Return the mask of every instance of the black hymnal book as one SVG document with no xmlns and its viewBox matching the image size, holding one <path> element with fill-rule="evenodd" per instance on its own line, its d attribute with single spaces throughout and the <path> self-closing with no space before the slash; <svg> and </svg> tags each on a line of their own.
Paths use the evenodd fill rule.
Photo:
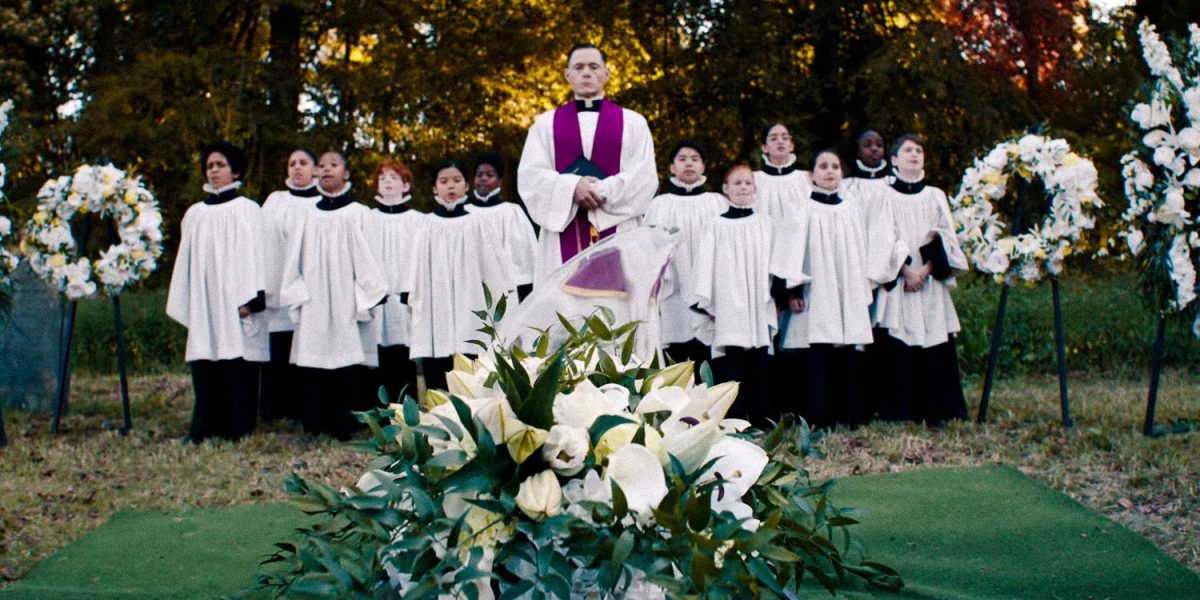
<svg viewBox="0 0 1200 600">
<path fill-rule="evenodd" d="M 565 174 L 571 174 L 583 176 L 590 176 L 599 179 L 603 179 L 607 177 L 598 167 L 584 156 L 580 156 L 567 167 L 563 172 Z"/>
</svg>

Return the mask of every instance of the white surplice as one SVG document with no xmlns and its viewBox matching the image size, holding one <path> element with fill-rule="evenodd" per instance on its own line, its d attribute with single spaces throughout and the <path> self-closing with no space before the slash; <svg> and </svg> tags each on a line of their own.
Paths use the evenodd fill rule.
<svg viewBox="0 0 1200 600">
<path fill-rule="evenodd" d="M 731 346 L 745 348 L 770 347 L 773 334 L 777 326 L 776 310 L 770 294 L 771 275 L 770 264 L 773 241 L 773 224 L 768 215 L 757 212 L 741 218 L 716 217 L 705 225 L 694 263 L 695 281 L 693 290 L 698 306 L 713 316 L 714 334 L 712 346 L 714 358 L 724 355 L 723 348 Z"/>
<path fill-rule="evenodd" d="M 280 190 L 269 195 L 262 207 L 262 214 L 264 225 L 264 262 L 266 282 L 266 312 L 269 332 L 293 331 L 295 327 L 287 307 L 280 304 L 279 294 L 290 236 L 297 234 L 302 228 L 306 211 L 318 201 L 321 196 L 296 196 L 289 190 Z"/>
<path fill-rule="evenodd" d="M 334 369 L 361 364 L 374 367 L 377 363 L 377 325 L 372 322 L 370 310 L 387 294 L 387 283 L 378 262 L 368 246 L 363 230 L 363 223 L 369 209 L 360 203 L 352 202 L 335 210 L 323 210 L 315 206 L 307 210 L 301 234 L 291 238 L 280 293 L 280 303 L 289 307 L 292 318 L 297 323 L 292 346 L 291 362 L 302 367 Z"/>
<path fill-rule="evenodd" d="M 253 300 L 265 287 L 263 267 L 263 227 L 261 210 L 255 202 L 245 197 L 237 197 L 217 204 L 195 203 L 186 211 L 181 226 L 181 237 L 169 289 L 166 313 L 188 329 L 185 361 L 243 359 L 256 362 L 266 362 L 269 358 L 266 318 L 262 312 L 239 318 L 239 307 Z"/>
<path fill-rule="evenodd" d="M 578 209 L 573 195 L 581 175 L 560 174 L 556 168 L 553 124 L 555 110 L 550 110 L 538 116 L 529 130 L 518 167 L 518 191 L 532 219 L 541 227 L 535 284 L 563 263 L 559 241 L 560 235 L 574 219 Z M 654 195 L 658 182 L 652 137 L 645 117 L 633 111 L 623 108 L 623 121 L 620 172 L 600 181 L 594 189 L 607 200 L 602 207 L 588 211 L 588 220 L 599 232 L 614 227 L 619 233 L 636 227 Z M 584 156 L 591 159 L 599 112 L 579 112 L 578 118 Z"/>
<path fill-rule="evenodd" d="M 645 224 L 674 231 L 679 240 L 664 277 L 663 287 L 659 299 L 659 307 L 663 346 L 697 340 L 707 345 L 712 343 L 713 329 L 711 319 L 688 308 L 697 301 L 693 297 L 695 260 L 705 224 L 722 214 L 729 205 L 725 197 L 712 191 L 695 194 L 666 193 L 655 197 L 646 213 Z M 682 191 L 689 190 L 672 180 Z M 695 185 L 703 186 L 704 182 L 700 181 Z"/>
<path fill-rule="evenodd" d="M 481 214 L 494 230 L 492 239 L 499 244 L 507 258 L 511 261 L 511 271 L 517 285 L 526 285 L 534 282 L 538 248 L 538 238 L 528 217 L 522 208 L 517 203 L 501 201 L 491 205 L 484 206 L 468 202 L 466 211 Z M 495 199 L 501 191 L 497 188 L 485 198 L 476 198 L 485 202 Z"/>
<path fill-rule="evenodd" d="M 756 207 L 762 210 L 777 223 L 782 219 L 790 217 L 790 214 L 806 205 L 812 189 L 809 172 L 794 168 L 794 158 L 784 165 L 772 165 L 768 162 L 763 169 L 753 173 L 757 191 Z"/>
<path fill-rule="evenodd" d="M 443 358 L 458 353 L 477 355 L 484 351 L 470 340 L 489 341 L 479 330 L 483 323 L 473 312 L 487 308 L 483 286 L 487 285 L 494 301 L 516 289 L 509 261 L 495 248 L 491 225 L 478 213 L 471 213 L 459 206 L 451 215 L 461 211 L 461 216 L 444 216 L 447 211 L 441 210 L 427 215 L 415 279 L 412 283 L 409 301 L 412 308 L 413 327 L 410 355 L 414 358 Z"/>
<path fill-rule="evenodd" d="M 897 283 L 890 291 L 881 286 L 876 291 L 875 323 L 879 327 L 887 329 L 890 335 L 910 346 L 931 347 L 948 341 L 950 335 L 960 331 L 960 324 L 949 291 L 957 285 L 954 276 L 942 281 L 929 277 L 920 291 L 905 292 L 903 278 L 898 276 L 899 264 L 889 280 Z M 935 187 L 927 186 L 915 194 L 904 194 L 890 187 L 880 189 L 872 201 L 883 204 L 892 217 L 895 240 L 891 255 L 911 258 L 911 265 L 920 265 L 924 262 L 919 249 L 938 237 L 953 272 L 965 272 L 968 266 L 966 258 L 958 244 L 945 192 Z"/>
<path fill-rule="evenodd" d="M 424 237 L 422 232 L 427 223 L 427 215 L 412 209 L 396 213 L 385 212 L 377 208 L 369 212 L 363 224 L 363 231 L 368 245 L 379 264 L 387 283 L 387 299 L 384 305 L 371 309 L 378 324 L 378 336 L 377 344 L 381 346 L 410 345 L 411 335 L 411 306 L 401 301 L 401 294 L 411 292 L 410 285 L 415 279 L 421 254 L 421 247 Z"/>
</svg>

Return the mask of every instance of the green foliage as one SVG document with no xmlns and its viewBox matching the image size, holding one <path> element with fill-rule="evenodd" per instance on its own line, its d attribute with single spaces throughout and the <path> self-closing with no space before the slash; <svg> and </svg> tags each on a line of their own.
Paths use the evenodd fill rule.
<svg viewBox="0 0 1200 600">
<path fill-rule="evenodd" d="M 284 485 L 305 512 L 324 517 L 317 525 L 300 529 L 301 543 L 280 543 L 264 564 L 280 563 L 284 568 L 259 577 L 263 589 L 278 596 L 324 598 L 384 598 L 400 592 L 407 598 L 432 598 L 447 594 L 472 598 L 486 585 L 503 598 L 571 598 L 594 592 L 603 597 L 621 597 L 646 584 L 658 585 L 670 597 L 795 597 L 808 576 L 831 592 L 852 577 L 880 589 L 899 590 L 904 582 L 891 567 L 863 559 L 862 547 L 846 529 L 856 523 L 852 510 L 836 507 L 827 496 L 834 482 L 815 483 L 803 465 L 810 450 L 807 424 L 787 421 L 762 438 L 763 448 L 772 459 L 743 500 L 752 513 L 747 517 L 714 508 L 713 502 L 726 492 L 726 478 L 706 475 L 720 457 L 690 471 L 672 454 L 666 472 L 666 496 L 647 513 L 634 511 L 635 490 L 611 480 L 611 499 L 577 499 L 564 511 L 561 491 L 553 509 L 536 519 L 529 511 L 526 484 L 547 474 L 560 491 L 558 478 L 542 456 L 513 454 L 513 440 L 494 440 L 481 409 L 469 404 L 485 399 L 445 396 L 458 420 L 446 418 L 445 406 L 421 409 L 415 399 L 359 414 L 374 434 L 369 446 L 376 454 L 358 488 L 341 490 L 292 475 Z M 574 325 L 562 320 L 572 339 L 551 355 L 547 343 L 534 344 L 543 363 L 531 384 L 522 374 L 527 367 L 516 351 L 495 350 L 495 369 L 487 376 L 524 424 L 547 429 L 555 424 L 554 401 L 580 384 L 616 384 L 627 390 L 634 405 L 639 391 L 656 378 L 661 385 L 691 385 L 690 364 L 658 369 L 616 364 L 608 350 L 625 347 L 637 328 L 613 325 L 612 315 L 599 312 Z M 581 471 L 593 477 L 604 467 L 600 442 L 636 417 L 632 414 L 596 417 L 586 434 L 591 441 Z M 663 417 L 649 417 L 630 442 L 647 448 L 648 429 L 661 427 Z M 587 485 L 581 474 L 570 483 Z"/>
</svg>

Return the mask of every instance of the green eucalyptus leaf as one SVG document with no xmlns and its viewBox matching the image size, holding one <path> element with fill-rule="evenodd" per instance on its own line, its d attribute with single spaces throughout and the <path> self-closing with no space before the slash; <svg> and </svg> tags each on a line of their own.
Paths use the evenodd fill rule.
<svg viewBox="0 0 1200 600">
<path fill-rule="evenodd" d="M 492 293 L 489 287 L 484 283 L 482 283 L 483 289 L 485 302 L 485 306 L 489 308 L 493 307 L 493 298 Z M 484 315 L 479 317 L 481 320 L 486 318 L 486 312 L 484 312 Z"/>
<path fill-rule="evenodd" d="M 504 294 L 499 299 L 493 312 L 492 319 L 497 322 L 501 320 L 506 312 L 508 295 Z"/>
<path fill-rule="evenodd" d="M 420 422 L 419 413 L 420 415 L 419 407 L 416 400 L 411 397 L 406 397 L 403 404 L 403 415 L 405 424 L 411 426 L 417 426 Z"/>
<path fill-rule="evenodd" d="M 538 377 L 523 405 L 520 409 L 513 408 L 517 413 L 518 419 L 531 426 L 548 431 L 554 425 L 553 406 L 558 393 L 559 383 L 564 364 L 565 351 L 560 349 L 553 360 L 545 368 Z"/>
</svg>

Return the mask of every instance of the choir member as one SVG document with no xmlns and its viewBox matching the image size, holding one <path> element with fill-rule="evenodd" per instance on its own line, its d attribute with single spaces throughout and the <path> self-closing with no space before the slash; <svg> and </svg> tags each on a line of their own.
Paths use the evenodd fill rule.
<svg viewBox="0 0 1200 600">
<path fill-rule="evenodd" d="M 465 167 L 457 161 L 447 160 L 435 166 L 433 190 L 437 206 L 427 218 L 415 280 L 411 284 L 410 302 L 414 327 L 411 343 L 412 356 L 421 358 L 426 387 L 430 389 L 446 389 L 445 373 L 451 369 L 454 354 L 477 355 L 482 349 L 471 340 L 490 342 L 478 330 L 483 324 L 474 312 L 486 309 L 485 284 L 490 291 L 494 302 L 515 290 L 515 279 L 511 272 L 511 263 L 495 250 L 498 245 L 493 229 L 479 213 L 468 212 L 465 208 L 468 190 Z"/>
<path fill-rule="evenodd" d="M 535 284 L 564 262 L 601 239 L 620 231 L 636 228 L 655 192 L 657 180 L 653 142 L 645 117 L 635 112 L 621 107 L 604 97 L 604 86 L 609 76 L 604 53 L 591 44 L 579 44 L 569 52 L 564 76 L 572 88 L 575 100 L 538 116 L 529 131 L 518 167 L 518 190 L 534 221 L 541 227 Z"/>
<path fill-rule="evenodd" d="M 858 385 L 860 353 L 855 346 L 873 342 L 869 309 L 871 297 L 864 205 L 853 188 L 843 188 L 841 161 L 834 150 L 822 150 L 815 154 L 811 173 L 812 189 L 808 205 L 783 226 L 788 235 L 777 235 L 772 271 L 784 280 L 784 287 L 789 291 L 787 312 L 781 316 L 777 376 L 787 379 L 776 383 L 776 402 L 783 400 L 783 391 L 800 392 L 799 412 L 813 427 L 828 427 L 838 423 L 854 426 L 870 417 L 862 412 Z"/>
<path fill-rule="evenodd" d="M 274 192 L 268 196 L 262 207 L 262 217 L 264 224 L 264 261 L 268 328 L 270 332 L 270 362 L 263 366 L 260 406 L 260 417 L 265 423 L 284 417 L 297 418 L 296 399 L 299 392 L 299 370 L 289 362 L 295 324 L 290 317 L 288 308 L 279 303 L 279 291 L 289 238 L 301 229 L 308 208 L 315 204 L 318 198 L 316 179 L 316 154 L 306 149 L 296 149 L 288 156 L 286 189 Z"/>
<path fill-rule="evenodd" d="M 790 212 L 807 203 L 811 186 L 807 174 L 796 166 L 796 161 L 794 141 L 787 127 L 781 123 L 773 123 L 762 132 L 761 147 L 764 163 L 762 169 L 754 173 L 760 209 L 777 222 L 785 217 Z"/>
<path fill-rule="evenodd" d="M 387 284 L 387 295 L 383 305 L 373 309 L 378 326 L 378 382 L 382 384 L 390 401 L 397 402 L 403 389 L 407 395 L 416 396 L 416 366 L 410 356 L 411 339 L 411 308 L 407 303 L 410 282 L 414 279 L 426 215 L 413 209 L 411 205 L 413 176 L 409 168 L 401 162 L 388 160 L 378 164 L 373 177 L 373 184 L 377 191 L 376 204 L 363 223 L 364 235 L 385 276 Z"/>
<path fill-rule="evenodd" d="M 242 150 L 224 141 L 204 147 L 199 161 L 207 182 L 203 189 L 208 197 L 188 208 L 181 225 L 181 237 L 170 284 L 166 313 L 188 329 L 185 359 L 191 367 L 195 401 L 188 441 L 195 443 L 214 437 L 236 440 L 254 431 L 258 403 L 259 363 L 269 360 L 268 333 L 264 314 L 265 294 L 262 215 L 258 204 L 238 193 L 248 163 Z"/>
<path fill-rule="evenodd" d="M 909 133 L 895 140 L 889 151 L 897 177 L 876 198 L 892 215 L 895 237 L 895 256 L 905 256 L 903 265 L 888 276 L 889 282 L 877 288 L 875 302 L 875 342 L 870 349 L 874 355 L 872 363 L 879 371 L 872 375 L 878 383 L 875 402 L 885 419 L 923 421 L 933 426 L 941 426 L 947 419 L 966 418 L 966 409 L 961 386 L 955 342 L 960 325 L 949 291 L 956 286 L 954 274 L 966 271 L 967 261 L 958 244 L 945 192 L 924 182 L 925 141 Z"/>
<path fill-rule="evenodd" d="M 492 238 L 499 242 L 505 256 L 512 262 L 511 271 L 517 284 L 519 299 L 524 299 L 532 289 L 537 251 L 537 237 L 524 206 L 503 200 L 501 186 L 505 172 L 504 160 L 496 153 L 483 153 L 475 158 L 474 188 L 467 206 L 467 211 L 480 213 L 496 230 Z"/>
<path fill-rule="evenodd" d="M 694 309 L 710 317 L 713 323 L 712 364 L 714 379 L 719 382 L 741 381 L 740 390 L 729 416 L 749 419 L 754 425 L 763 427 L 772 415 L 768 393 L 769 359 L 773 334 L 777 325 L 775 305 L 771 295 L 770 264 L 774 226 L 772 220 L 756 208 L 756 190 L 754 174 L 748 165 L 737 165 L 726 174 L 723 190 L 732 205 L 722 214 L 705 225 L 694 263 Z"/>
<path fill-rule="evenodd" d="M 320 199 L 305 215 L 303 227 L 290 239 L 279 301 L 288 307 L 296 323 L 291 356 L 292 363 L 304 368 L 301 421 L 307 431 L 334 435 L 340 439 L 348 439 L 359 426 L 350 411 L 370 408 L 376 396 L 371 388 L 367 367 L 377 365 L 377 331 L 370 310 L 387 297 L 387 281 L 366 240 L 362 226 L 370 210 L 351 196 L 350 166 L 345 156 L 336 150 L 321 154 L 318 165 Z"/>
<path fill-rule="evenodd" d="M 710 359 L 709 346 L 712 342 L 712 323 L 708 318 L 687 308 L 692 304 L 691 293 L 695 277 L 693 265 L 703 229 L 706 223 L 726 210 L 728 203 L 719 193 L 708 191 L 706 185 L 704 149 L 697 141 L 684 139 L 671 151 L 669 168 L 671 175 L 664 194 L 657 196 L 652 202 L 645 218 L 645 224 L 674 231 L 679 240 L 664 278 L 664 285 L 658 301 L 662 335 L 661 344 L 669 357 L 675 361 L 695 361 L 697 365 Z"/>
</svg>

